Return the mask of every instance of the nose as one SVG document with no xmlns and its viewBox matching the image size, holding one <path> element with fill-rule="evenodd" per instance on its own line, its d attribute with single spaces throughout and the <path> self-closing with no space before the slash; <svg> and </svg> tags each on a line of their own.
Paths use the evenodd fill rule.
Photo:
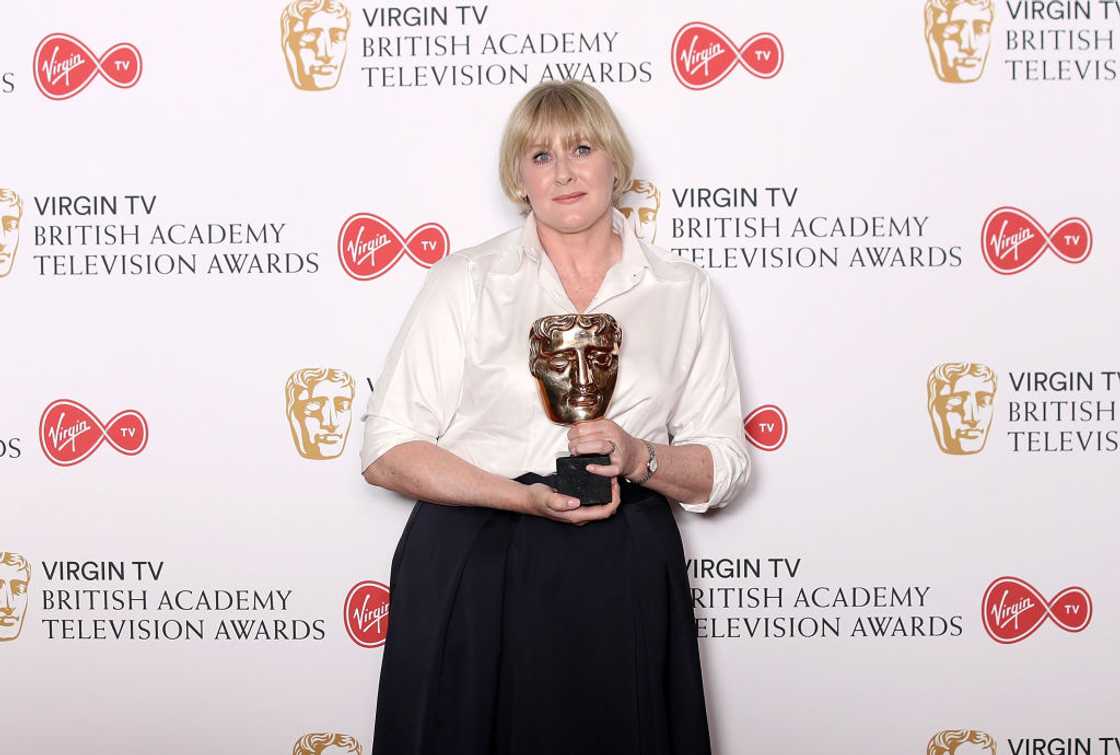
<svg viewBox="0 0 1120 755">
<path fill-rule="evenodd" d="M 577 364 L 576 385 L 580 387 L 586 387 L 592 385 L 591 374 L 587 358 L 582 351 L 578 353 Z"/>
<path fill-rule="evenodd" d="M 564 151 L 559 151 L 554 163 L 555 169 L 555 179 L 557 184 L 564 185 L 572 180 L 572 176 L 570 162 L 569 158 Z"/>
<path fill-rule="evenodd" d="M 326 33 L 321 33 L 316 40 L 316 58 L 321 61 L 325 62 L 330 60 L 329 49 L 329 35 Z"/>
<path fill-rule="evenodd" d="M 975 51 L 976 47 L 975 40 L 975 34 L 971 24 L 965 24 L 961 34 L 961 46 L 963 51 L 967 53 L 971 53 Z"/>
<path fill-rule="evenodd" d="M 323 416 L 323 428 L 330 430 L 334 430 L 338 424 L 338 414 L 334 406 L 333 402 L 327 402 L 324 409 Z"/>
<path fill-rule="evenodd" d="M 966 425 L 975 426 L 978 424 L 978 415 L 976 403 L 974 398 L 970 396 L 964 403 L 963 408 L 963 420 Z"/>
</svg>

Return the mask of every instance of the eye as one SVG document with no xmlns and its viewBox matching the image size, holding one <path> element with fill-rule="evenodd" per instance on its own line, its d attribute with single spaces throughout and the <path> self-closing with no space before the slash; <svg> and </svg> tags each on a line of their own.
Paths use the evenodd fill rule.
<svg viewBox="0 0 1120 755">
<path fill-rule="evenodd" d="M 644 222 L 652 222 L 655 218 L 655 214 L 654 210 L 648 208 L 644 208 L 639 211 L 639 215 L 640 219 Z"/>
<path fill-rule="evenodd" d="M 946 408 L 953 409 L 958 409 L 963 405 L 963 401 L 961 397 L 955 395 L 947 398 L 945 402 Z"/>
<path fill-rule="evenodd" d="M 306 414 L 315 414 L 321 412 L 323 405 L 323 399 L 311 399 L 306 402 L 304 410 Z"/>
<path fill-rule="evenodd" d="M 351 400 L 346 398 L 337 398 L 335 401 L 336 410 L 341 411 L 349 411 L 351 404 Z"/>
<path fill-rule="evenodd" d="M 550 154 L 546 151 L 540 151 L 533 154 L 532 159 L 535 164 L 542 165 L 548 162 L 550 158 Z"/>
<path fill-rule="evenodd" d="M 26 587 L 27 583 L 23 581 L 12 581 L 10 584 L 12 594 L 15 596 L 19 596 L 23 595 L 26 591 Z"/>
<path fill-rule="evenodd" d="M 976 24 L 976 32 L 980 34 L 985 34 L 989 32 L 990 28 L 990 23 L 985 21 L 977 21 Z"/>
<path fill-rule="evenodd" d="M 319 36 L 319 30 L 310 30 L 301 34 L 299 38 L 300 44 L 304 46 L 309 46 L 314 44 L 317 40 Z"/>
<path fill-rule="evenodd" d="M 592 149 L 589 145 L 585 144 L 580 144 L 574 149 L 574 154 L 579 157 L 585 157 L 591 154 Z"/>
<path fill-rule="evenodd" d="M 331 31 L 331 35 L 332 41 L 337 42 L 341 42 L 345 41 L 347 33 L 346 30 L 340 29 L 335 29 Z"/>
<path fill-rule="evenodd" d="M 951 38 L 959 36 L 963 26 L 961 22 L 950 22 L 944 26 L 943 36 L 947 38 Z"/>
</svg>

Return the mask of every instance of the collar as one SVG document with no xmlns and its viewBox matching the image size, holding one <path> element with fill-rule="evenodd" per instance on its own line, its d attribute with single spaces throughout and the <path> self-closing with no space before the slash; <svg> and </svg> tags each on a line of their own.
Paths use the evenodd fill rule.
<svg viewBox="0 0 1120 755">
<path fill-rule="evenodd" d="M 613 207 L 610 210 L 612 230 L 622 238 L 622 259 L 612 267 L 611 271 L 622 268 L 621 272 L 634 274 L 639 272 L 644 268 L 653 271 L 654 269 L 631 224 L 619 210 Z M 547 258 L 540 241 L 534 214 L 530 211 L 525 220 L 520 237 L 519 250 L 534 263 L 539 263 L 542 257 Z"/>
<path fill-rule="evenodd" d="M 637 285 L 647 269 L 654 275 L 654 268 L 645 249 L 630 224 L 620 211 L 612 207 L 610 213 L 612 228 L 622 238 L 622 258 L 608 270 L 598 292 L 586 310 L 589 314 L 610 299 L 627 291 Z M 525 221 L 518 247 L 523 256 L 529 259 L 537 268 L 537 278 L 542 287 L 551 292 L 558 302 L 575 311 L 565 291 L 553 264 L 541 245 L 534 215 L 530 212 Z"/>
</svg>

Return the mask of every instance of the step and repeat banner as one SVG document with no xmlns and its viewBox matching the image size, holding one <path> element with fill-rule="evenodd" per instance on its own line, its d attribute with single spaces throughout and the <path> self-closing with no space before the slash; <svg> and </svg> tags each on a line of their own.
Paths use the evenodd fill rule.
<svg viewBox="0 0 1120 755">
<path fill-rule="evenodd" d="M 518 3 L 388 5 L 349 0 L 158 3 L 9 0 L 0 6 L 0 312 L 4 368 L 0 372 L 0 716 L 5 751 L 45 753 L 369 753 L 384 636 L 392 616 L 388 569 L 412 502 L 366 484 L 360 475 L 361 414 L 391 341 L 431 263 L 521 223 L 498 189 L 497 146 L 507 113 L 540 80 L 576 78 L 602 88 L 634 142 L 639 162 L 624 211 L 641 237 L 706 270 L 731 314 L 754 472 L 745 496 L 704 516 L 676 510 L 685 545 L 716 753 L 1119 754 L 1116 552 L 1120 374 L 1117 342 L 1120 1 L 952 0 Z"/>
</svg>

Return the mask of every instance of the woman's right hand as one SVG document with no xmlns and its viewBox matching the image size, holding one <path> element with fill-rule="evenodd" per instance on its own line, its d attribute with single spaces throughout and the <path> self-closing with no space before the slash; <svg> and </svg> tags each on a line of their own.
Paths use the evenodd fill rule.
<svg viewBox="0 0 1120 755">
<path fill-rule="evenodd" d="M 528 486 L 529 498 L 528 506 L 523 513 L 545 517 L 556 521 L 582 526 L 589 522 L 608 518 L 616 513 L 620 500 L 620 491 L 617 477 L 611 477 L 612 500 L 608 503 L 600 505 L 580 506 L 578 498 L 559 493 L 544 483 L 535 483 Z"/>
</svg>

